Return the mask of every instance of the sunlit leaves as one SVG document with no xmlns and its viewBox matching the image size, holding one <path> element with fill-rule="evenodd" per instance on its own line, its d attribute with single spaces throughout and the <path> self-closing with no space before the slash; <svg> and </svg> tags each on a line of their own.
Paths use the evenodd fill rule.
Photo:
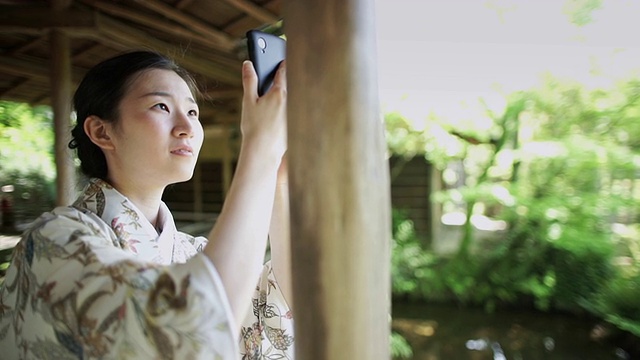
<svg viewBox="0 0 640 360">
<path fill-rule="evenodd" d="M 410 159 L 416 156 L 425 157 L 433 164 L 438 167 L 443 168 L 451 158 L 460 157 L 464 152 L 464 144 L 454 136 L 446 131 L 434 119 L 430 119 L 425 129 L 416 130 L 410 120 L 397 113 L 389 113 L 385 115 L 386 140 L 389 152 L 394 155 L 407 159 Z"/>
<path fill-rule="evenodd" d="M 600 8 L 602 4 L 602 0 L 565 0 L 565 3 L 563 7 L 563 11 L 568 17 L 570 21 L 574 24 L 578 26 L 583 26 L 588 24 L 593 21 L 592 13 L 596 10 Z"/>
<path fill-rule="evenodd" d="M 0 173 L 4 174 L 16 172 L 26 174 L 32 172 L 38 172 L 50 179 L 54 177 L 53 152 L 53 130 L 51 113 L 47 107 L 33 108 L 27 104 L 0 101 Z"/>
</svg>

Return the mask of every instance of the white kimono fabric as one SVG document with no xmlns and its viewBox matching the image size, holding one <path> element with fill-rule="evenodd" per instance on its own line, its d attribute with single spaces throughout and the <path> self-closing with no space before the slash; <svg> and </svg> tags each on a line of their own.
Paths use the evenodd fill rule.
<svg viewBox="0 0 640 360">
<path fill-rule="evenodd" d="M 168 208 L 162 203 L 158 220 L 160 231 L 156 230 L 129 200 L 102 180 L 93 179 L 78 200 L 70 207 L 60 207 L 42 215 L 24 235 L 14 250 L 13 258 L 0 293 L 0 352 L 2 359 L 236 359 L 240 356 L 234 322 L 226 294 L 215 268 L 204 255 L 198 253 L 206 245 L 207 239 L 178 232 Z M 280 292 L 261 288 L 260 283 L 257 294 L 270 293 L 274 300 L 265 300 L 284 312 L 283 319 L 288 320 L 282 334 L 289 342 L 282 358 L 292 357 L 292 325 L 288 309 Z M 260 337 L 269 349 L 269 334 L 263 326 Z M 274 279 L 267 264 L 262 279 Z M 258 315 L 250 314 L 249 322 L 264 323 Z"/>
</svg>

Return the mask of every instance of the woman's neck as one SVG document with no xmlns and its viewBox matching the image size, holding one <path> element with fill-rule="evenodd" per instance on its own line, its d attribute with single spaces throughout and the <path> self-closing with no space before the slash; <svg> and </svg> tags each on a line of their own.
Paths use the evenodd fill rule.
<svg viewBox="0 0 640 360">
<path fill-rule="evenodd" d="M 157 228 L 158 217 L 159 213 L 160 205 L 164 188 L 148 186 L 135 182 L 127 181 L 123 181 L 120 179 L 115 179 L 109 178 L 108 181 L 115 189 L 129 199 L 142 213 L 145 217 L 153 226 Z"/>
</svg>

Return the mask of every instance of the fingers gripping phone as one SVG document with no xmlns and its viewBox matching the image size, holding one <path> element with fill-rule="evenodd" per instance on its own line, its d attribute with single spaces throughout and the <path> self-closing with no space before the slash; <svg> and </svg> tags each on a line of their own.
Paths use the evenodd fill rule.
<svg viewBox="0 0 640 360">
<path fill-rule="evenodd" d="M 258 95 L 261 96 L 267 92 L 273 83 L 277 69 L 281 62 L 285 59 L 286 51 L 286 41 L 278 36 L 256 30 L 251 30 L 247 32 L 247 38 L 249 59 L 252 61 L 258 77 Z"/>
</svg>

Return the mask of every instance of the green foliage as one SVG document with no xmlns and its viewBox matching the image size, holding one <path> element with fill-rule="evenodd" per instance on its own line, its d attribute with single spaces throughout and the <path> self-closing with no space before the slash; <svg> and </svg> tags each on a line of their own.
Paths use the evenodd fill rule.
<svg viewBox="0 0 640 360">
<path fill-rule="evenodd" d="M 511 236 L 506 241 L 512 254 L 514 250 L 525 251 L 532 248 L 538 251 L 529 254 L 530 259 L 541 264 L 528 269 L 528 273 L 535 276 L 522 283 L 530 285 L 531 289 L 521 289 L 536 297 L 538 306 L 544 308 L 553 300 L 555 307 L 566 308 L 576 307 L 579 301 L 596 293 L 613 275 L 611 263 L 614 255 L 611 227 L 611 216 L 626 200 L 616 196 L 601 196 L 603 163 L 599 160 L 599 155 L 607 154 L 607 150 L 585 138 L 571 138 L 555 145 L 562 150 L 552 156 L 529 157 L 521 169 L 524 180 L 512 184 L 511 191 L 516 199 L 515 206 L 505 207 L 501 215 L 510 225 Z M 552 276 L 554 285 L 544 288 L 544 276 Z"/>
<path fill-rule="evenodd" d="M 439 123 L 437 119 L 433 118 L 427 123 L 427 127 L 421 130 L 415 129 L 411 122 L 399 113 L 392 112 L 385 115 L 385 132 L 388 150 L 391 154 L 395 155 L 408 161 L 416 156 L 423 156 L 430 162 L 439 168 L 444 168 L 451 157 L 460 152 L 461 143 L 457 140 L 455 136 L 446 131 L 443 125 Z"/>
<path fill-rule="evenodd" d="M 413 223 L 402 210 L 393 209 L 392 214 L 392 257 L 391 266 L 392 288 L 393 293 L 397 296 L 409 295 L 415 293 L 417 284 L 424 283 L 425 274 L 429 273 L 429 264 L 432 258 L 428 253 L 424 252 L 416 235 Z M 412 349 L 406 339 L 397 333 L 393 332 L 390 338 L 391 354 L 393 359 L 409 359 L 413 356 Z"/>
<path fill-rule="evenodd" d="M 420 292 L 419 286 L 428 282 L 433 279 L 438 277 L 431 265 L 435 262 L 435 257 L 424 250 L 417 236 L 412 222 L 407 216 L 404 211 L 393 209 L 392 234 L 391 268 L 392 286 L 392 291 L 397 296 L 410 296 Z"/>
<path fill-rule="evenodd" d="M 33 170 L 29 172 L 21 172 L 13 170 L 7 173 L 4 172 L 0 173 L 0 182 L 3 184 L 10 184 L 14 186 L 14 191 L 4 196 L 10 196 L 16 222 L 21 223 L 30 221 L 34 219 L 44 212 L 52 209 L 55 205 L 55 185 L 52 179 L 48 179 L 40 172 Z"/>
<path fill-rule="evenodd" d="M 637 301 L 640 296 L 640 274 L 636 274 L 631 276 L 621 276 L 608 283 L 605 288 L 599 295 L 591 299 L 584 301 L 583 305 L 601 316 L 606 320 L 622 329 L 640 337 L 640 302 Z"/>
<path fill-rule="evenodd" d="M 636 119 L 640 114 L 640 87 L 637 79 L 626 82 L 609 91 L 587 91 L 579 84 L 548 79 L 544 87 L 530 93 L 534 103 L 530 109 L 528 122 L 537 124 L 528 143 L 519 152 L 521 181 L 513 182 L 511 190 L 516 200 L 516 206 L 505 209 L 502 215 L 511 225 L 511 230 L 548 247 L 546 261 L 552 263 L 555 280 L 553 295 L 556 307 L 571 307 L 598 294 L 614 291 L 604 286 L 617 279 L 611 264 L 615 255 L 616 237 L 612 230 L 612 224 L 619 220 L 638 221 L 631 216 L 640 205 L 638 197 L 633 195 L 633 183 L 636 179 L 639 160 L 637 138 L 640 134 Z"/>
<path fill-rule="evenodd" d="M 403 249 L 407 244 L 395 245 L 393 255 L 393 289 L 396 296 L 401 295 L 417 298 L 433 300 L 452 298 L 462 304 L 484 306 L 488 312 L 502 305 L 532 305 L 541 310 L 553 308 L 576 311 L 583 300 L 598 294 L 612 277 L 611 254 L 596 247 L 592 249 L 584 243 L 591 241 L 586 237 L 582 245 L 574 245 L 581 250 L 576 252 L 559 247 L 543 238 L 537 238 L 525 227 L 514 230 L 508 237 L 491 248 L 467 258 L 456 257 L 450 258 L 436 257 L 433 253 L 426 251 L 417 254 L 413 245 L 408 245 L 409 251 Z"/>
<path fill-rule="evenodd" d="M 563 11 L 569 18 L 570 22 L 578 26 L 585 26 L 593 21 L 592 12 L 602 7 L 602 0 L 565 0 L 565 3 L 563 7 Z"/>
<path fill-rule="evenodd" d="M 14 187 L 13 193 L 3 195 L 10 196 L 17 221 L 26 221 L 53 207 L 55 194 L 54 182 L 55 170 L 53 159 L 53 139 L 52 116 L 48 107 L 32 107 L 27 104 L 0 101 L 0 186 L 10 185 Z"/>
<path fill-rule="evenodd" d="M 413 355 L 412 349 L 410 345 L 404 337 L 397 333 L 393 332 L 390 337 L 391 355 L 393 359 L 411 359 Z"/>
<path fill-rule="evenodd" d="M 640 141 L 637 137 L 640 132 L 640 125 L 637 120 L 640 115 L 640 79 L 631 79 L 627 81 L 618 83 L 614 88 L 589 90 L 579 83 L 555 78 L 547 76 L 544 83 L 539 87 L 530 91 L 531 103 L 529 116 L 526 121 L 536 131 L 533 135 L 535 140 L 561 140 L 575 135 L 587 137 L 604 146 L 623 146 L 634 152 L 640 151 Z"/>
<path fill-rule="evenodd" d="M 390 113 L 385 115 L 385 119 L 386 137 L 387 145 L 391 153 L 407 158 L 411 158 L 417 155 L 424 155 L 427 141 L 427 137 L 424 132 L 415 130 L 412 125 L 411 122 L 398 113 Z"/>
<path fill-rule="evenodd" d="M 53 160 L 53 145 L 54 141 L 52 115 L 48 107 L 32 107 L 28 104 L 0 101 L 0 169 L 2 173 L 14 172 L 25 173 L 38 172 L 42 174 L 44 178 L 52 179 L 55 175 L 55 170 Z"/>
<path fill-rule="evenodd" d="M 640 294 L 640 241 L 638 237 L 640 198 L 637 191 L 640 154 L 640 80 L 628 80 L 611 89 L 587 90 L 580 84 L 548 77 L 542 87 L 510 95 L 503 114 L 487 113 L 492 123 L 482 135 L 477 129 L 460 127 L 455 124 L 441 125 L 456 140 L 453 149 L 439 150 L 444 164 L 462 160 L 464 184 L 433 195 L 434 200 L 444 204 L 457 204 L 459 211 L 466 212 L 468 230 L 472 215 L 491 210 L 491 216 L 506 222 L 508 230 L 504 235 L 479 243 L 472 231 L 465 232 L 466 239 L 456 257 L 447 258 L 422 250 L 411 241 L 402 241 L 403 221 L 394 224 L 396 242 L 394 249 L 394 292 L 426 299 L 454 298 L 460 303 L 482 305 L 489 311 L 501 305 L 530 305 L 540 309 L 586 310 L 596 313 L 620 328 L 640 334 L 640 313 L 637 299 Z M 621 275 L 613 264 L 615 257 L 622 255 L 631 259 L 630 271 Z M 457 181 L 447 182 L 448 169 L 444 168 L 445 183 L 459 185 Z M 424 149 L 431 148 L 427 136 Z"/>
</svg>

